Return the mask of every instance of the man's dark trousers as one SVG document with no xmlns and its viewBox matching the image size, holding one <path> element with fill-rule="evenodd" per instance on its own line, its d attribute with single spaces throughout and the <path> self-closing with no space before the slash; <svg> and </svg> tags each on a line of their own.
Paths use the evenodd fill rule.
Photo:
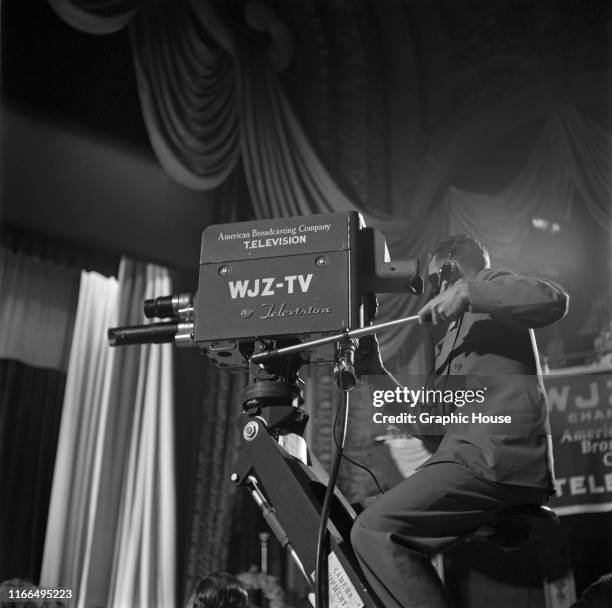
<svg viewBox="0 0 612 608">
<path fill-rule="evenodd" d="M 504 484 L 489 480 L 461 464 L 453 462 L 436 462 L 424 467 L 386 493 L 376 502 L 358 516 L 351 533 L 352 544 L 367 580 L 386 608 L 439 608 L 447 605 L 443 587 L 429 560 L 430 556 L 444 550 L 458 540 L 474 532 L 494 514 L 510 507 L 533 504 L 539 505 L 546 501 L 548 491 L 541 488 Z"/>
</svg>

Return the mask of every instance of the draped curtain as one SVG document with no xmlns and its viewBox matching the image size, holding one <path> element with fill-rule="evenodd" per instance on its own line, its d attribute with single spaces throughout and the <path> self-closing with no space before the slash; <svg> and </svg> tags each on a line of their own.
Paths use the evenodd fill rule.
<svg viewBox="0 0 612 608">
<path fill-rule="evenodd" d="M 69 366 L 41 576 L 41 586 L 71 588 L 76 596 L 76 606 L 102 605 L 112 607 L 165 607 L 173 605 L 175 600 L 175 527 L 171 351 L 170 345 L 133 347 L 114 351 L 106 344 L 106 328 L 117 324 L 128 325 L 144 322 L 141 309 L 143 298 L 172 291 L 167 271 L 156 266 L 141 264 L 122 259 L 118 280 L 93 273 L 83 273 Z"/>
<path fill-rule="evenodd" d="M 451 234 L 463 233 L 479 235 L 490 248 L 494 262 L 511 267 L 516 265 L 523 243 L 531 226 L 531 219 L 536 217 L 565 222 L 570 220 L 575 199 L 578 194 L 592 216 L 602 228 L 612 233 L 610 196 L 612 192 L 612 138 L 600 126 L 565 103 L 554 111 L 546 123 L 523 169 L 507 189 L 497 195 L 487 196 L 450 188 L 445 197 L 449 212 Z"/>
<path fill-rule="evenodd" d="M 61 412 L 66 377 L 64 373 L 51 369 L 36 368 L 14 360 L 0 358 L 0 485 L 3 497 L 0 504 L 0 580 L 18 578 L 38 582 L 40 572 Z"/>
<path fill-rule="evenodd" d="M 0 248 L 0 358 L 14 359 L 35 367 L 66 371 L 76 308 L 79 275 L 77 271 L 58 264 Z"/>
<path fill-rule="evenodd" d="M 228 559 L 232 550 L 230 543 L 233 503 L 236 488 L 229 480 L 239 451 L 240 439 L 236 424 L 237 418 L 241 411 L 241 396 L 247 380 L 245 374 L 222 373 L 211 365 L 205 370 L 206 395 L 202 404 L 205 412 L 199 437 L 193 499 L 192 497 L 191 527 L 187 549 L 188 554 L 184 593 L 186 598 L 199 578 L 211 572 L 227 568 Z M 248 543 L 250 538 L 242 538 L 240 542 Z"/>
<path fill-rule="evenodd" d="M 451 188 L 439 199 L 410 201 L 410 209 L 424 210 L 412 217 L 409 209 L 393 208 L 394 215 L 368 207 L 357 179 L 343 180 L 341 175 L 333 175 L 304 130 L 280 80 L 278 70 L 287 63 L 286 27 L 262 8 L 263 2 L 249 2 L 237 28 L 228 25 L 232 7 L 211 0 L 151 1 L 132 2 L 117 0 L 50 0 L 57 13 L 77 28 L 94 33 L 114 32 L 128 22 L 143 114 L 153 148 L 162 166 L 178 182 L 192 189 L 216 188 L 241 164 L 255 216 L 264 218 L 348 210 L 362 212 L 368 224 L 384 233 L 393 259 L 420 257 L 450 233 L 471 232 L 492 249 L 494 262 L 512 266 L 517 258 L 533 217 L 569 218 L 577 194 L 584 200 L 591 216 L 604 228 L 610 231 L 611 151 L 609 134 L 567 104 L 554 108 L 523 171 L 508 189 L 496 196 L 486 196 Z M 383 356 L 387 360 L 397 354 L 412 355 L 423 344 L 412 325 L 380 335 Z M 413 315 L 421 301 L 401 295 L 382 295 L 379 321 Z M 322 420 L 317 430 L 330 427 L 333 393 L 328 389 L 318 393 L 312 418 Z M 363 433 L 367 423 L 363 408 L 354 410 L 359 424 L 349 451 L 364 454 L 369 444 Z M 361 123 L 346 126 L 345 148 L 365 143 L 353 133 L 362 127 Z M 342 480 L 349 493 L 359 492 L 364 473 L 355 473 Z M 208 503 L 217 513 L 231 490 L 227 485 L 221 494 L 211 493 Z M 313 433 L 319 451 L 329 453 L 329 434 Z M 355 121 L 367 120 L 367 114 L 355 106 L 350 109 Z M 217 399 L 210 414 L 212 421 L 227 404 Z M 363 178 L 363 162 L 356 170 L 349 150 L 346 165 Z M 202 467 L 201 488 L 206 488 L 212 471 Z M 367 83 L 353 91 L 357 97 L 372 94 Z M 212 526 L 216 516 L 200 518 L 200 526 Z M 337 2 L 340 12 L 362 3 Z M 423 356 L 413 374 L 426 372 Z M 329 378 L 316 373 L 321 384 L 330 385 Z M 210 528 L 208 542 L 220 540 Z M 199 551 L 209 551 L 200 535 Z M 350 47 L 350 35 L 338 43 Z M 345 74 L 339 74 L 340 85 L 346 85 Z M 353 22 L 352 35 L 360 32 Z M 201 567 L 216 563 L 202 560 Z M 265 44 L 256 34 L 264 32 Z M 234 445 L 228 441 L 226 456 Z"/>
<path fill-rule="evenodd" d="M 115 354 L 102 343 L 106 327 L 114 325 L 117 319 L 117 280 L 93 273 L 83 272 L 64 403 L 54 479 L 41 577 L 41 584 L 51 586 L 64 586 L 73 590 L 80 605 L 85 605 L 93 550 L 93 534 L 102 463 L 102 441 L 108 414 L 108 396 L 110 385 L 110 367 Z M 96 597 L 100 604 L 104 604 L 106 598 Z M 97 546 L 98 555 L 103 547 Z"/>
<path fill-rule="evenodd" d="M 316 153 L 292 109 L 275 70 L 274 52 L 280 26 L 267 15 L 268 22 L 258 26 L 272 39 L 268 45 L 252 42 L 234 32 L 223 20 L 213 2 L 188 0 L 172 3 L 155 0 L 141 3 L 115 0 L 51 0 L 57 13 L 78 28 L 96 33 L 115 31 L 129 20 L 142 110 L 153 148 L 168 173 L 185 186 L 198 189 L 214 188 L 226 179 L 240 158 L 243 165 L 251 201 L 258 218 L 353 210 L 363 213 L 367 223 L 384 232 L 394 258 L 420 257 L 450 231 L 473 231 L 486 245 L 501 247 L 500 260 L 514 254 L 506 250 L 511 242 L 515 256 L 533 213 L 568 217 L 575 192 L 585 197 L 590 214 L 609 231 L 610 215 L 608 200 L 611 185 L 610 136 L 570 107 L 560 107 L 551 117 L 525 171 L 501 198 L 472 195 L 451 188 L 442 201 L 414 202 L 415 208 L 429 208 L 426 217 L 409 220 L 368 209 L 352 195 L 340 188 Z M 381 298 L 381 321 L 412 314 L 418 306 L 417 300 L 388 294 Z M 380 337 L 385 358 L 391 358 L 411 337 L 412 327 L 408 326 Z M 499 218 L 512 220 L 500 224 Z"/>
<path fill-rule="evenodd" d="M 138 347 L 136 375 L 131 378 L 122 378 L 125 388 L 128 381 L 136 384 L 125 454 L 117 532 L 114 549 L 109 607 L 156 607 L 163 608 L 173 604 L 175 599 L 175 564 L 176 506 L 174 472 L 174 438 L 172 374 L 172 345 L 164 344 Z M 129 264 L 125 260 L 119 274 L 120 295 L 127 284 L 132 284 L 133 290 L 129 295 L 129 309 L 140 311 L 143 300 L 172 292 L 172 286 L 167 270 L 150 264 Z M 126 392 L 122 389 L 120 394 L 111 392 L 111 399 L 117 399 L 113 406 L 127 408 L 132 404 L 121 399 Z M 131 353 L 125 352 L 121 368 L 114 368 L 115 378 L 123 373 L 123 366 Z M 112 438 L 116 438 L 118 429 L 113 429 Z M 113 449 L 123 448 L 113 441 Z M 132 324 L 138 315 L 132 314 Z M 119 321 L 123 309 L 119 307 Z"/>
<path fill-rule="evenodd" d="M 79 280 L 79 272 L 62 265 L 38 259 L 0 247 L 0 485 L 2 492 L 0 503 L 0 580 L 16 577 L 38 582 L 41 563 L 63 396 L 66 379 L 67 356 L 75 318 Z"/>
</svg>

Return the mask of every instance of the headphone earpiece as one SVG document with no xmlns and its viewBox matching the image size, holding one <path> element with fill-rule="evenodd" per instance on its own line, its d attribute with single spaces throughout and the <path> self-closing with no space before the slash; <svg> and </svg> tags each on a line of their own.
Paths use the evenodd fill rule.
<svg viewBox="0 0 612 608">
<path fill-rule="evenodd" d="M 451 285 L 463 275 L 460 267 L 454 259 L 456 251 L 456 247 L 452 247 L 448 252 L 449 261 L 444 262 L 440 267 L 436 273 L 429 276 L 429 280 L 433 288 L 433 295 L 437 295 L 444 284 Z"/>
<path fill-rule="evenodd" d="M 460 270 L 456 262 L 450 261 L 442 264 L 439 271 L 440 279 L 440 285 L 443 283 L 451 284 L 455 282 L 461 275 Z"/>
<path fill-rule="evenodd" d="M 428 277 L 433 289 L 433 295 L 437 295 L 444 284 L 448 285 L 453 283 L 461 277 L 461 270 L 455 261 L 447 261 L 442 264 L 437 272 Z"/>
</svg>

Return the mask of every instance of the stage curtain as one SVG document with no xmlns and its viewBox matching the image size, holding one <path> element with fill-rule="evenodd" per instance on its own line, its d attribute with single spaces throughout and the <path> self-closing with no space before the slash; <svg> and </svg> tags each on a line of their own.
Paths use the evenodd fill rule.
<svg viewBox="0 0 612 608">
<path fill-rule="evenodd" d="M 104 343 L 105 330 L 116 323 L 117 295 L 117 280 L 96 274 L 83 272 L 63 410 L 41 576 L 41 585 L 71 588 L 77 597 L 84 596 L 88 587 L 93 533 L 102 464 L 102 444 L 108 412 L 108 395 L 110 384 L 110 370 L 114 353 Z M 76 605 L 86 605 L 84 597 Z M 95 549 L 101 553 L 104 545 Z"/>
<path fill-rule="evenodd" d="M 610 196 L 612 192 L 612 137 L 593 121 L 570 106 L 565 105 L 556 109 L 546 123 L 523 169 L 507 189 L 496 195 L 489 196 L 467 192 L 456 188 L 449 189 L 445 198 L 450 218 L 450 232 L 478 235 L 491 251 L 493 264 L 514 268 L 518 262 L 522 246 L 531 227 L 531 218 L 538 217 L 564 222 L 571 220 L 572 207 L 577 195 L 583 200 L 593 217 L 604 230 L 612 231 Z"/>
<path fill-rule="evenodd" d="M 184 598 L 188 596 L 199 578 L 213 571 L 226 568 L 231 549 L 230 539 L 234 500 L 237 489 L 229 480 L 239 452 L 240 440 L 236 420 L 241 411 L 242 394 L 248 380 L 245 373 L 232 374 L 209 365 L 206 370 L 204 382 L 206 393 L 202 406 L 206 413 L 202 418 L 197 455 L 197 464 L 192 503 L 191 524 L 187 550 L 188 554 Z M 253 538 L 246 537 L 241 540 L 246 544 L 253 542 Z"/>
<path fill-rule="evenodd" d="M 0 580 L 16 577 L 38 582 L 39 577 L 63 396 L 69 347 L 75 319 L 79 284 L 79 271 L 0 247 L 0 485 L 2 496 L 0 503 Z"/>
<path fill-rule="evenodd" d="M 175 597 L 176 501 L 174 458 L 174 436 L 172 374 L 173 344 L 147 345 L 135 348 L 136 374 L 125 378 L 124 373 L 126 359 L 130 357 L 129 349 L 124 349 L 124 362 L 116 360 L 114 383 L 115 392 L 111 388 L 111 404 L 115 401 L 122 407 L 132 407 L 129 437 L 125 446 L 118 524 L 114 552 L 109 606 L 155 607 L 162 608 L 173 605 Z M 124 262 L 119 273 L 119 289 L 120 297 L 119 320 L 122 325 L 122 310 L 131 309 L 130 324 L 139 317 L 142 322 L 142 301 L 173 292 L 168 270 L 158 266 Z M 135 389 L 135 396 L 128 402 L 124 401 L 126 381 L 133 383 L 130 393 Z M 116 439 L 121 429 L 114 427 L 111 437 Z M 115 382 L 116 377 L 121 377 L 122 388 Z M 118 448 L 116 441 L 111 440 L 113 450 Z M 134 288 L 131 293 L 125 289 L 129 284 Z M 144 292 L 139 288 L 144 283 Z M 105 534 L 101 526 L 100 535 Z"/>
<path fill-rule="evenodd" d="M 368 207 L 368 200 L 359 200 L 359 189 L 348 186 L 342 175 L 333 175 L 298 119 L 278 75 L 279 64 L 270 51 L 275 39 L 272 29 L 265 29 L 271 46 L 265 46 L 234 5 L 221 15 L 227 4 L 201 0 L 145 1 L 129 23 L 138 87 L 147 130 L 159 162 L 176 181 L 192 189 L 217 188 L 240 162 L 257 219 L 350 210 L 362 212 L 367 223 L 385 234 L 392 258 L 424 257 L 448 233 L 472 233 L 492 249 L 494 261 L 510 265 L 516 259 L 534 215 L 565 218 L 570 214 L 576 192 L 583 197 L 592 216 L 609 230 L 610 164 L 609 135 L 568 105 L 553 109 L 531 156 L 514 184 L 495 197 L 451 189 L 437 200 L 406 201 L 406 209 L 394 208 L 394 216 Z M 386 362 L 401 353 L 412 357 L 426 340 L 413 324 L 380 335 L 381 348 Z M 381 295 L 379 322 L 413 315 L 423 301 L 403 295 Z M 312 406 L 313 419 L 325 421 L 328 429 L 334 397 L 329 388 Z M 361 454 L 367 449 L 365 405 L 355 409 L 359 430 L 353 433 L 356 443 L 348 449 Z M 323 424 L 313 428 L 324 465 L 329 452 L 329 435 L 320 434 Z M 342 480 L 342 486 L 356 493 L 365 478 L 360 471 Z M 218 513 L 230 489 L 224 489 L 220 495 L 212 491 L 207 503 Z M 75 4 L 84 8 L 84 0 L 55 2 L 53 7 L 67 20 L 66 7 Z M 203 547 L 204 538 L 220 540 L 210 532 L 198 531 L 200 542 L 192 545 L 192 551 L 209 551 Z M 210 526 L 216 516 L 200 513 L 194 526 Z M 201 488 L 207 488 L 215 469 L 207 470 L 202 466 Z M 327 17 L 346 9 L 351 3 L 338 2 L 328 10 Z M 426 357 L 420 356 L 413 373 L 427 373 Z M 335 85 L 346 86 L 350 77 L 338 72 Z M 210 414 L 213 419 L 225 405 L 217 399 Z M 372 93 L 360 85 L 355 88 L 356 97 Z M 218 562 L 204 557 L 198 567 L 207 567 Z M 223 21 L 233 11 L 233 28 Z M 420 209 L 420 215 L 410 216 L 409 209 Z M 109 9 L 115 3 L 99 1 Z M 324 27 L 336 27 L 331 18 Z M 214 457 L 206 448 L 203 453 L 208 458 Z M 224 468 L 217 457 L 215 467 Z M 215 550 L 226 551 L 216 543 Z"/>
<path fill-rule="evenodd" d="M 19 578 L 38 582 L 40 572 L 58 434 L 66 376 L 62 371 L 32 367 L 19 361 L 0 359 L 0 485 L 2 497 L 0 501 L 0 580 Z"/>
<path fill-rule="evenodd" d="M 409 220 L 369 209 L 338 185 L 311 144 L 286 97 L 269 47 L 247 40 L 247 32 L 229 28 L 211 1 L 145 2 L 129 23 L 138 84 L 148 134 L 160 161 L 171 176 L 185 186 L 198 189 L 214 188 L 226 179 L 240 157 L 243 166 L 251 200 L 258 218 L 352 210 L 363 212 L 367 223 L 384 232 L 393 258 L 424 256 L 446 234 L 459 231 L 473 232 L 494 250 L 499 245 L 498 259 L 506 259 L 510 232 L 514 251 L 519 249 L 533 211 L 549 216 L 554 212 L 566 218 L 571 211 L 574 191 L 581 193 L 592 216 L 608 230 L 610 226 L 609 199 L 611 181 L 610 136 L 571 107 L 560 107 L 554 111 L 524 172 L 502 197 L 487 197 L 451 188 L 443 201 L 415 202 L 416 208 L 428 208 L 427 215 Z M 129 12 L 117 1 L 56 0 L 52 6 L 67 21 L 69 7 L 77 7 L 94 20 L 103 12 L 126 16 Z M 387 295 L 381 297 L 381 321 L 413 314 L 419 305 L 417 299 Z M 412 325 L 380 337 L 385 358 L 393 357 L 406 342 L 414 339 Z"/>
<path fill-rule="evenodd" d="M 138 10 L 143 0 L 49 0 L 49 4 L 57 11 L 68 24 L 84 32 L 99 35 L 113 33 L 123 28 Z"/>
<path fill-rule="evenodd" d="M 79 271 L 53 262 L 45 261 L 0 247 L 0 357 L 20 361 L 33 367 L 66 371 L 78 296 Z"/>
<path fill-rule="evenodd" d="M 164 607 L 173 605 L 175 598 L 175 502 L 174 492 L 171 349 L 170 345 L 133 347 L 113 350 L 106 344 L 106 329 L 114 325 L 129 325 L 143 323 L 142 302 L 145 297 L 172 292 L 167 270 L 122 259 L 118 280 L 91 273 L 82 273 L 77 316 L 70 358 L 41 576 L 41 585 L 74 589 L 77 607 L 96 605 L 105 606 Z"/>
<path fill-rule="evenodd" d="M 135 68 L 142 110 L 151 144 L 161 165 L 178 182 L 188 188 L 199 190 L 213 189 L 223 183 L 237 164 L 240 152 L 240 134 L 237 111 L 236 81 L 232 65 L 232 58 L 207 32 L 199 19 L 205 19 L 208 27 L 214 22 L 214 12 L 206 1 L 192 7 L 187 1 L 175 2 L 147 2 L 139 17 L 133 21 L 131 32 Z"/>
</svg>

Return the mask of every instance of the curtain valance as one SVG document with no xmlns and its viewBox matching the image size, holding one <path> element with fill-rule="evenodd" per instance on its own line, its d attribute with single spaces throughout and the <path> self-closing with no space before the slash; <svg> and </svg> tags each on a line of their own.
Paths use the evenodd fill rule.
<svg viewBox="0 0 612 608">
<path fill-rule="evenodd" d="M 585 203 L 589 212 L 604 228 L 610 230 L 610 194 L 612 186 L 611 136 L 567 104 L 552 112 L 524 169 L 509 188 L 493 197 L 450 188 L 441 201 L 429 201 L 416 207 L 430 209 L 426 216 L 409 220 L 369 210 L 339 186 L 313 148 L 286 97 L 268 47 L 233 33 L 210 1 L 184 1 L 52 0 L 52 6 L 67 21 L 86 31 L 93 31 L 93 23 L 99 21 L 99 33 L 113 24 L 129 22 L 142 109 L 151 141 L 161 164 L 174 179 L 192 189 L 211 189 L 222 183 L 241 159 L 252 204 L 259 218 L 354 210 L 363 212 L 367 223 L 381 230 L 385 235 L 393 258 L 422 256 L 448 233 L 471 233 L 491 248 L 495 262 L 513 266 L 534 216 L 568 219 L 577 193 Z M 420 301 L 400 296 L 382 296 L 381 320 L 413 314 Z M 412 330 L 408 327 L 382 338 L 383 351 L 388 357 L 399 350 Z"/>
</svg>

